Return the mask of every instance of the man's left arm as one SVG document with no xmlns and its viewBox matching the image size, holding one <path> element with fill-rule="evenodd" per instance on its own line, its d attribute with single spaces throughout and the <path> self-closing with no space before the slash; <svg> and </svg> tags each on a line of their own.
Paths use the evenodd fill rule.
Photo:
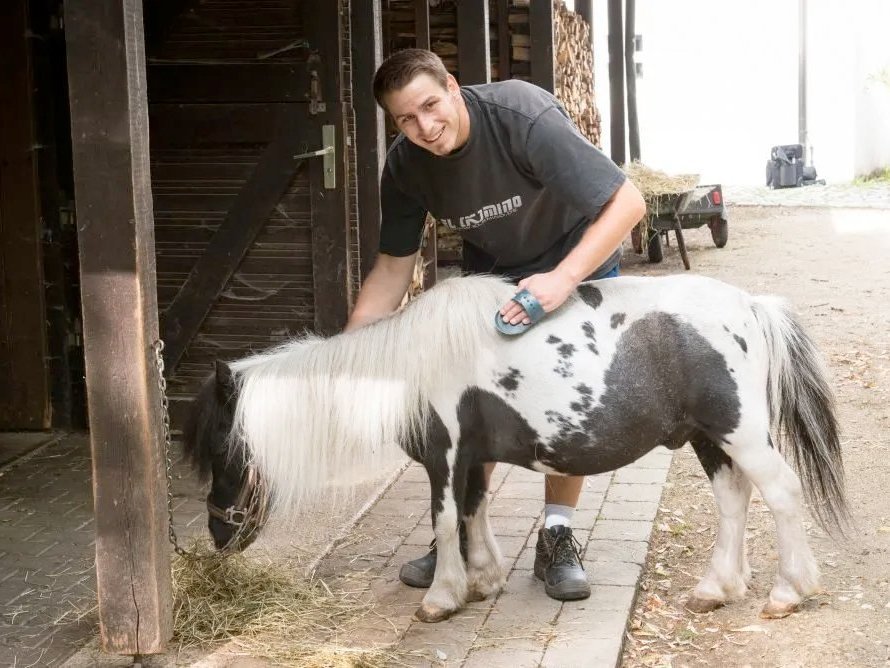
<svg viewBox="0 0 890 668">
<path fill-rule="evenodd" d="M 551 312 L 563 304 L 579 283 L 601 266 L 620 245 L 633 228 L 645 214 L 646 208 L 644 198 L 630 180 L 625 180 L 602 209 L 594 224 L 589 226 L 575 247 L 552 271 L 531 276 L 519 282 L 519 288 L 528 290 L 539 302 L 546 312 Z M 505 320 L 513 324 L 530 322 L 521 306 L 512 301 L 502 306 L 501 313 Z"/>
</svg>

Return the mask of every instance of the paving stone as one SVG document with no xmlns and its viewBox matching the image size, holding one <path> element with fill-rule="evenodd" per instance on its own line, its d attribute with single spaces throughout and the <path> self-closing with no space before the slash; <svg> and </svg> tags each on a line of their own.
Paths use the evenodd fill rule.
<svg viewBox="0 0 890 668">
<path fill-rule="evenodd" d="M 519 482 L 507 481 L 497 493 L 497 499 L 531 499 L 538 500 L 539 503 L 543 503 L 545 491 L 545 484 L 543 478 L 542 480 L 533 482 Z"/>
<path fill-rule="evenodd" d="M 588 579 L 592 584 L 611 585 L 620 585 L 635 586 L 638 582 L 641 572 L 641 567 L 639 564 L 624 562 L 616 562 L 599 561 L 595 562 L 588 562 L 589 566 L 587 570 L 588 575 Z"/>
<path fill-rule="evenodd" d="M 489 519 L 492 529 L 496 536 L 527 536 L 531 530 L 531 526 L 529 522 L 529 518 L 508 516 L 500 516 L 498 517 L 490 517 Z"/>
<path fill-rule="evenodd" d="M 513 648 L 508 640 L 503 646 L 478 650 L 474 650 L 468 657 L 462 668 L 492 668 L 502 666 L 512 668 L 538 668 L 544 650 L 526 650 Z"/>
<path fill-rule="evenodd" d="M 592 539 L 606 539 L 627 540 L 648 541 L 652 527 L 652 523 L 645 521 L 621 520 L 609 520 L 603 519 L 596 523 L 591 536 Z"/>
<path fill-rule="evenodd" d="M 603 504 L 605 497 L 605 491 L 599 492 L 588 491 L 586 490 L 582 492 L 575 510 L 598 510 Z"/>
<path fill-rule="evenodd" d="M 660 501 L 662 493 L 662 486 L 653 484 L 622 484 L 614 483 L 609 487 L 606 497 L 606 501 L 621 501 L 652 502 L 657 503 Z"/>
<path fill-rule="evenodd" d="M 664 468 L 644 468 L 631 466 L 616 471 L 613 482 L 618 483 L 661 484 L 665 482 L 667 478 L 668 469 Z"/>
<path fill-rule="evenodd" d="M 599 515 L 600 519 L 625 520 L 653 521 L 658 511 L 659 502 L 617 501 L 606 501 L 600 509 Z"/>
<path fill-rule="evenodd" d="M 662 446 L 659 446 L 631 464 L 630 467 L 641 468 L 669 468 L 673 455 L 672 451 Z"/>
<path fill-rule="evenodd" d="M 559 631 L 558 639 L 562 644 L 585 638 L 606 639 L 621 638 L 627 625 L 627 616 L 616 614 L 615 610 L 601 609 L 587 599 L 579 601 L 566 602 L 557 620 L 557 627 Z"/>
<path fill-rule="evenodd" d="M 584 564 L 605 561 L 619 561 L 640 564 L 644 564 L 647 556 L 648 543 L 644 541 L 601 539 L 592 539 L 587 545 L 583 557 Z"/>
<path fill-rule="evenodd" d="M 622 651 L 622 642 L 620 634 L 617 638 L 575 638 L 564 641 L 558 637 L 549 644 L 541 663 L 541 668 L 577 668 L 582 666 L 586 668 L 614 668 L 619 665 Z"/>
<path fill-rule="evenodd" d="M 496 497 L 489 508 L 489 515 L 492 517 L 523 517 L 531 519 L 536 518 L 543 512 L 544 503 L 543 498 L 539 499 L 501 499 Z"/>
</svg>

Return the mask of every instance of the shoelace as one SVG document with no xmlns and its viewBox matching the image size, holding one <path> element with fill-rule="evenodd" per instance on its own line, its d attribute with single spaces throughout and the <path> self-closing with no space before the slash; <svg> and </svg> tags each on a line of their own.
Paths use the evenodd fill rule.
<svg viewBox="0 0 890 668">
<path fill-rule="evenodd" d="M 574 535 L 570 533 L 564 533 L 556 537 L 550 557 L 550 566 L 565 564 L 573 565 L 576 563 L 584 570 L 579 551 L 581 547 L 580 543 Z"/>
</svg>

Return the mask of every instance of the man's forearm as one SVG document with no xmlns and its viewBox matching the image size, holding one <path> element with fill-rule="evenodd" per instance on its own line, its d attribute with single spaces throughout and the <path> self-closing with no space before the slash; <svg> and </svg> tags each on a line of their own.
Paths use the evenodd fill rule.
<svg viewBox="0 0 890 668">
<path fill-rule="evenodd" d="M 363 283 L 357 299 L 356 304 L 344 330 L 347 331 L 358 328 L 384 317 L 397 309 L 409 286 L 416 255 L 405 257 L 380 256 Z"/>
<path fill-rule="evenodd" d="M 646 209 L 644 200 L 635 186 L 628 179 L 616 192 L 614 196 L 604 208 L 594 224 L 590 225 L 576 246 L 558 266 L 558 269 L 568 275 L 575 283 L 579 283 L 601 266 L 620 245 L 632 229 L 644 217 Z"/>
</svg>

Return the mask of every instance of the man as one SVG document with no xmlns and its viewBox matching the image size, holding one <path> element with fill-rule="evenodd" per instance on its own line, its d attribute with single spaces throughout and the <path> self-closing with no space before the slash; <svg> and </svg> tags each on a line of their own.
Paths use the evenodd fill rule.
<svg viewBox="0 0 890 668">
<path fill-rule="evenodd" d="M 379 67 L 374 80 L 375 97 L 401 132 L 390 148 L 381 180 L 382 221 L 379 258 L 364 282 L 346 329 L 360 327 L 396 310 L 410 283 L 427 212 L 464 237 L 464 271 L 493 273 L 511 278 L 536 298 L 546 313 L 558 308 L 583 280 L 617 275 L 621 242 L 645 213 L 644 199 L 616 165 L 581 136 L 555 97 L 538 87 L 516 80 L 461 88 L 433 52 L 409 48 L 394 54 Z M 573 545 L 571 519 L 583 485 L 583 477 L 545 477 L 545 524 L 539 533 L 534 571 L 551 597 L 564 600 L 589 597 L 590 588 Z M 407 585 L 429 587 L 432 581 L 437 557 L 434 544 L 428 555 L 403 565 L 400 577 Z M 499 310 L 505 324 L 531 324 L 528 314 L 513 300 Z M 485 467 L 489 478 L 494 464 Z"/>
</svg>

